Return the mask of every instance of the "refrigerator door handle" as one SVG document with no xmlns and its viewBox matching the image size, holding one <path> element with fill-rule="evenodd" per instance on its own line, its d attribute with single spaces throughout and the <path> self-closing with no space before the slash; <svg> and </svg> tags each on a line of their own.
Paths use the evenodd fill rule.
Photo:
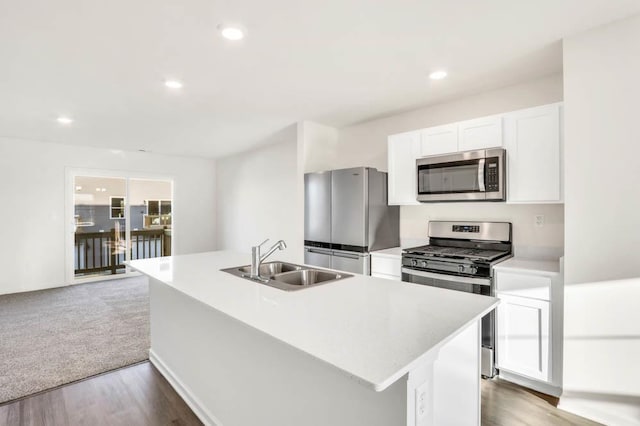
<svg viewBox="0 0 640 426">
<path fill-rule="evenodd" d="M 329 250 L 327 250 L 315 249 L 307 248 L 306 251 L 310 253 L 323 254 L 331 254 L 333 253 Z"/>
<path fill-rule="evenodd" d="M 345 252 L 333 251 L 332 254 L 333 256 L 351 259 L 357 260 L 363 257 L 365 256 L 363 256 L 354 255 L 343 253 Z"/>
</svg>

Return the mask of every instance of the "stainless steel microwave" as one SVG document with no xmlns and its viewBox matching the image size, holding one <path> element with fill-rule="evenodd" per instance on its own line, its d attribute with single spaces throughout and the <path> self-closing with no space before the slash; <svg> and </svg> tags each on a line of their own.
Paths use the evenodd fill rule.
<svg viewBox="0 0 640 426">
<path fill-rule="evenodd" d="M 432 156 L 417 159 L 417 200 L 421 202 L 483 201 L 504 201 L 506 197 L 506 152 L 502 147 L 489 149 L 469 151 L 452 154 Z"/>
</svg>

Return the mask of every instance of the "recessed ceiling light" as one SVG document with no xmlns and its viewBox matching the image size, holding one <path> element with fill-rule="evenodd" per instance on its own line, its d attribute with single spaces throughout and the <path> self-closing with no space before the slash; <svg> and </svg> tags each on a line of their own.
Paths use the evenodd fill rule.
<svg viewBox="0 0 640 426">
<path fill-rule="evenodd" d="M 61 116 L 57 118 L 57 122 L 64 125 L 69 125 L 74 122 L 73 121 L 71 118 L 65 116 Z"/>
<path fill-rule="evenodd" d="M 223 37 L 229 40 L 234 41 L 240 40 L 244 38 L 244 32 L 241 28 L 234 26 L 219 25 L 219 29 Z"/>
<path fill-rule="evenodd" d="M 447 77 L 447 72 L 443 70 L 440 70 L 430 73 L 429 78 L 434 80 L 438 80 L 443 79 L 446 77 Z"/>
<path fill-rule="evenodd" d="M 179 89 L 183 87 L 183 83 L 177 80 L 166 80 L 165 82 L 165 86 L 172 89 Z"/>
</svg>

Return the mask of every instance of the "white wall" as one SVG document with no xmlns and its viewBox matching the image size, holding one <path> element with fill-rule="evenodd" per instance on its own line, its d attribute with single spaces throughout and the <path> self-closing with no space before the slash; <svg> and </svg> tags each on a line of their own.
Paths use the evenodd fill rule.
<svg viewBox="0 0 640 426">
<path fill-rule="evenodd" d="M 303 262 L 303 197 L 301 184 L 303 180 L 302 171 L 299 167 L 299 156 L 296 125 L 292 125 L 275 135 L 258 148 L 218 160 L 216 165 L 217 175 L 217 243 L 219 249 L 229 249 L 250 253 L 251 246 L 257 245 L 267 238 L 271 239 L 266 248 L 280 239 L 284 239 L 288 246 L 285 251 L 273 254 L 272 258 L 297 262 Z M 247 263 L 251 260 L 248 254 Z"/>
<path fill-rule="evenodd" d="M 130 171 L 169 176 L 174 179 L 175 201 L 174 224 L 174 246 L 176 255 L 215 249 L 215 171 L 213 161 L 135 152 L 129 152 L 0 138 L 0 193 L 3 203 L 0 213 L 2 243 L 0 247 L 0 294 L 41 289 L 65 285 L 65 277 L 65 171 L 66 167 Z"/>
<path fill-rule="evenodd" d="M 302 150 L 302 157 L 304 172 L 315 172 L 327 170 L 337 163 L 339 158 L 342 154 L 339 150 L 338 140 L 339 136 L 339 131 L 335 128 L 308 121 L 303 121 L 298 124 L 298 136 L 299 146 Z"/>
<path fill-rule="evenodd" d="M 308 133 L 315 136 L 305 139 L 305 172 L 359 166 L 371 166 L 387 171 L 387 137 L 392 134 L 541 105 L 563 100 L 563 86 L 562 75 L 553 75 L 548 77 L 526 83 L 487 92 L 445 103 L 414 110 L 339 129 L 337 144 L 334 138 L 334 133 L 321 127 L 312 127 Z M 554 256 L 562 252 L 564 239 L 564 217 L 562 205 L 506 205 L 502 203 L 478 203 L 458 204 L 443 203 L 418 206 L 401 206 L 401 238 L 415 240 L 426 238 L 427 220 L 435 219 L 484 220 L 511 221 L 514 225 L 514 241 L 521 254 Z M 534 217 L 539 214 L 545 215 L 545 227 L 534 226 Z"/>
<path fill-rule="evenodd" d="M 640 268 L 640 229 L 637 225 L 640 209 L 640 148 L 638 127 L 640 90 L 640 15 L 571 37 L 564 42 L 565 102 L 566 216 L 564 386 L 560 407 L 608 424 L 640 424 Z"/>
</svg>

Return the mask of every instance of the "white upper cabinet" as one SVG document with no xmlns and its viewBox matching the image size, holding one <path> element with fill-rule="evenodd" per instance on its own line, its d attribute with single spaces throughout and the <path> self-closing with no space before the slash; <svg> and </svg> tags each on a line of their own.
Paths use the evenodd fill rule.
<svg viewBox="0 0 640 426">
<path fill-rule="evenodd" d="M 509 113 L 504 116 L 505 126 L 505 144 L 507 155 L 507 187 L 508 193 L 507 202 L 514 203 L 563 203 L 562 184 L 562 104 L 553 104 Z"/>
<path fill-rule="evenodd" d="M 459 151 L 458 150 L 458 124 L 452 124 L 424 129 L 421 132 L 420 156 L 422 157 L 432 155 L 445 154 Z"/>
<path fill-rule="evenodd" d="M 393 135 L 388 137 L 389 204 L 419 204 L 416 200 L 416 159 L 421 157 L 497 147 L 505 147 L 507 155 L 507 203 L 563 203 L 563 154 L 562 103 L 557 103 L 498 115 L 490 116 Z"/>
<path fill-rule="evenodd" d="M 417 200 L 417 185 L 416 159 L 420 156 L 420 131 L 414 131 L 405 133 L 389 136 L 388 141 L 388 205 L 395 205 L 420 204 Z"/>
<path fill-rule="evenodd" d="M 503 146 L 503 117 L 500 115 L 495 115 L 458 123 L 458 151 L 463 151 L 483 149 Z"/>
</svg>

